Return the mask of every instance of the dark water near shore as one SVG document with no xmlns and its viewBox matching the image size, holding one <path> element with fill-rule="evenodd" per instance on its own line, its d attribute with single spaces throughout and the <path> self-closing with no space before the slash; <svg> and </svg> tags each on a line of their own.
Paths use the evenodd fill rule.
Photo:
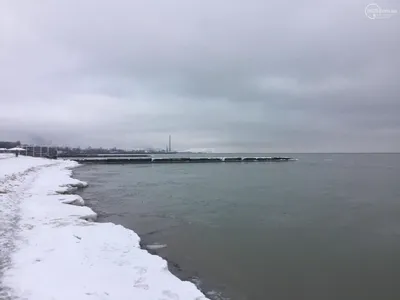
<svg viewBox="0 0 400 300">
<path fill-rule="evenodd" d="M 400 174 L 400 154 L 295 154 L 299 161 L 275 163 L 164 164 L 154 165 L 96 165 L 84 166 L 75 170 L 75 177 L 89 182 L 90 186 L 80 193 L 100 216 L 100 221 L 111 221 L 132 229 L 140 235 L 144 244 L 167 244 L 166 248 L 158 249 L 156 253 L 177 264 L 174 270 L 181 278 L 197 278 L 205 292 L 212 290 L 217 292 L 209 298 L 240 300 L 320 299 L 361 300 L 375 299 L 400 300 Z"/>
</svg>

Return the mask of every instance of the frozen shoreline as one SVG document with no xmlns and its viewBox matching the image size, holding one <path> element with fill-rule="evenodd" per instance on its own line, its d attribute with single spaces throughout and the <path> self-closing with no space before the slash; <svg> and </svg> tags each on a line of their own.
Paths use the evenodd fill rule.
<svg viewBox="0 0 400 300">
<path fill-rule="evenodd" d="M 79 195 L 65 194 L 87 184 L 71 177 L 73 168 L 79 165 L 74 161 L 58 161 L 25 157 L 4 159 L 0 161 L 0 184 L 7 186 L 7 192 L 0 195 L 3 205 L 5 200 L 12 204 L 5 208 L 0 206 L 4 211 L 8 209 L 8 218 L 18 214 L 18 223 L 10 223 L 14 228 L 8 236 L 8 250 L 9 264 L 4 268 L 2 281 L 3 289 L 9 299 L 27 299 L 31 300 L 70 299 L 154 299 L 166 300 L 170 299 L 199 300 L 207 299 L 193 283 L 181 281 L 169 271 L 165 260 L 140 248 L 140 238 L 136 233 L 119 225 L 108 223 L 95 223 L 96 213 L 84 205 L 83 199 Z"/>
</svg>

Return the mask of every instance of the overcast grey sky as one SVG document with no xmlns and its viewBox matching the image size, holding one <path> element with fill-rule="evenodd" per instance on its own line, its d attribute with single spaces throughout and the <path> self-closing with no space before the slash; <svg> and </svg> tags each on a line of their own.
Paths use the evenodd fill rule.
<svg viewBox="0 0 400 300">
<path fill-rule="evenodd" d="M 387 19 L 371 20 L 365 14 L 366 1 L 339 1 L 193 0 L 84 0 L 31 1 L 1 0 L 0 5 L 0 140 L 18 140 L 37 143 L 51 141 L 55 144 L 133 148 L 150 146 L 164 148 L 171 133 L 174 147 L 180 150 L 208 148 L 218 152 L 236 151 L 260 151 L 273 152 L 400 151 L 400 0 L 377 2 L 382 8 L 397 9 L 398 13 Z"/>
</svg>

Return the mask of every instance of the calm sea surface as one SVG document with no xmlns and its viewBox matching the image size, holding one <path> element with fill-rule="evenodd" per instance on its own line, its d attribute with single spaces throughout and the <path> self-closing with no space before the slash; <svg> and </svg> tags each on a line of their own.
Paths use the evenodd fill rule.
<svg viewBox="0 0 400 300">
<path fill-rule="evenodd" d="M 298 161 L 274 163 L 231 163 L 128 165 L 87 165 L 74 170 L 75 177 L 89 182 L 89 187 L 80 192 L 90 206 L 100 214 L 100 221 L 115 222 L 133 230 L 141 236 L 143 245 L 166 244 L 167 247 L 152 251 L 170 261 L 171 270 L 180 277 L 194 281 L 213 299 L 252 300 L 295 300 L 299 299 L 316 300 L 332 299 L 337 300 L 399 300 L 400 294 L 400 154 L 294 154 Z"/>
</svg>

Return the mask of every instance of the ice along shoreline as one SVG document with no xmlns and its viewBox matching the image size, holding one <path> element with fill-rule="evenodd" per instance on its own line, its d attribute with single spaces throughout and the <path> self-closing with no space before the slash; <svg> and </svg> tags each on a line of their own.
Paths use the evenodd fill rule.
<svg viewBox="0 0 400 300">
<path fill-rule="evenodd" d="M 112 223 L 101 223 L 93 222 L 97 216 L 93 210 L 85 206 L 83 200 L 80 196 L 72 194 L 78 187 L 85 187 L 85 183 L 71 177 L 73 168 L 79 164 L 72 161 L 47 161 L 49 165 L 42 166 L 31 174 L 31 180 L 23 189 L 16 193 L 20 199 L 20 218 L 14 252 L 11 256 L 12 265 L 4 274 L 3 283 L 8 289 L 10 298 L 35 300 L 58 299 L 62 300 L 77 299 L 144 299 L 182 299 L 207 300 L 206 296 L 191 282 L 182 281 L 171 273 L 165 260 L 140 248 L 140 238 L 134 231 Z M 30 158 L 20 158 L 25 160 Z"/>
</svg>

